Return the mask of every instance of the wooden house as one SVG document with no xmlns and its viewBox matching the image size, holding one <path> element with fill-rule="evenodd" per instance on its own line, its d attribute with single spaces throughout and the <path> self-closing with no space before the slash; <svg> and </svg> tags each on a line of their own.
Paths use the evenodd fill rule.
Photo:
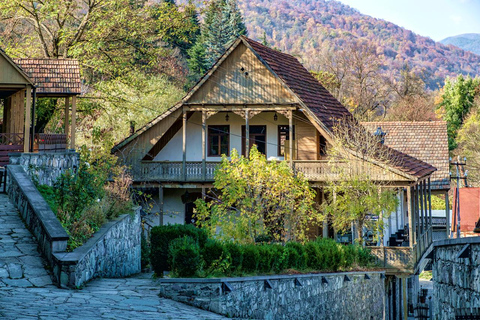
<svg viewBox="0 0 480 320">
<path fill-rule="evenodd" d="M 221 158 L 221 154 L 228 154 L 233 147 L 244 155 L 254 143 L 271 160 L 285 160 L 298 172 L 303 172 L 317 191 L 318 202 L 322 202 L 323 188 L 327 180 L 339 178 L 326 158 L 327 149 L 334 141 L 334 126 L 336 120 L 353 117 L 348 110 L 327 91 L 301 64 L 295 57 L 272 49 L 243 36 L 234 43 L 208 72 L 181 101 L 114 147 L 112 151 L 131 168 L 135 186 L 151 193 L 157 204 L 152 211 L 159 213 L 157 224 L 180 223 L 192 223 L 193 201 L 204 194 L 205 190 L 212 187 L 215 169 Z M 402 201 L 397 213 L 399 221 L 398 226 L 403 236 L 405 228 L 411 236 L 395 245 L 401 257 L 387 263 L 408 265 L 412 250 L 416 250 L 416 257 L 420 257 L 431 242 L 428 198 L 430 187 L 429 178 L 436 169 L 431 165 L 406 154 L 392 149 L 390 153 L 401 160 L 393 164 L 374 159 L 367 160 L 357 159 L 363 170 L 367 170 L 374 181 L 385 182 L 397 190 Z M 329 227 L 325 225 L 315 230 L 315 235 L 329 236 Z M 383 247 L 378 253 L 385 256 Z"/>
<path fill-rule="evenodd" d="M 69 59 L 12 59 L 0 48 L 0 98 L 3 102 L 3 120 L 0 135 L 0 165 L 8 165 L 8 153 L 15 152 L 31 152 L 40 150 L 51 151 L 62 149 L 74 148 L 75 142 L 76 96 L 80 94 L 80 75 L 78 61 Z M 60 134 L 35 133 L 35 111 L 36 99 L 42 97 L 65 98 L 65 134 Z M 70 100 L 71 102 L 71 135 L 70 144 L 66 145 L 69 131 Z"/>
</svg>

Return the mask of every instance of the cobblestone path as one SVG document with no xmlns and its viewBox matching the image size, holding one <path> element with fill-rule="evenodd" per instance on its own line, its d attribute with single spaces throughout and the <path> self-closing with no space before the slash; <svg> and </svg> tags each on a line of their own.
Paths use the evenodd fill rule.
<svg viewBox="0 0 480 320">
<path fill-rule="evenodd" d="M 70 290 L 60 289 L 53 285 L 49 274 L 45 267 L 45 263 L 37 250 L 37 242 L 26 228 L 17 211 L 5 195 L 0 194 L 0 319 L 132 319 L 225 319 L 224 317 L 158 296 L 159 291 L 150 278 L 152 274 L 143 274 L 135 277 L 120 279 L 97 279 L 88 283 L 82 290 Z"/>
</svg>

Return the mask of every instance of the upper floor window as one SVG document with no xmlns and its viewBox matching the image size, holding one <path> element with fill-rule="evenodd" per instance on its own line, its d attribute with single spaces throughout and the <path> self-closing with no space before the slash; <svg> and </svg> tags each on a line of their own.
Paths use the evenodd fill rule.
<svg viewBox="0 0 480 320">
<path fill-rule="evenodd" d="M 220 156 L 223 154 L 229 156 L 230 144 L 230 129 L 229 125 L 209 125 L 208 128 L 208 156 Z"/>
<path fill-rule="evenodd" d="M 249 125 L 249 151 L 255 143 L 259 152 L 266 155 L 266 126 L 262 125 Z M 245 155 L 246 151 L 246 127 L 242 125 L 242 154 Z"/>
<path fill-rule="evenodd" d="M 327 155 L 327 141 L 325 137 L 323 135 L 319 134 L 319 140 L 318 138 L 319 144 L 319 154 L 320 156 L 324 156 Z"/>
<path fill-rule="evenodd" d="M 289 125 L 279 125 L 278 128 L 278 156 L 285 156 L 285 145 L 286 141 L 289 141 Z M 295 128 L 293 125 L 293 137 L 295 137 Z M 287 145 L 288 149 L 289 145 Z"/>
</svg>

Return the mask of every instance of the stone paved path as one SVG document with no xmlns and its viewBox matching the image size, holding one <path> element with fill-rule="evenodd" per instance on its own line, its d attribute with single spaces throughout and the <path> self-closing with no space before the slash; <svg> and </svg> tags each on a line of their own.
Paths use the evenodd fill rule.
<svg viewBox="0 0 480 320">
<path fill-rule="evenodd" d="M 53 285 L 48 272 L 45 268 L 45 263 L 38 252 L 36 241 L 24 225 L 18 213 L 5 195 L 0 194 L 0 319 L 132 319 L 225 319 L 224 317 L 158 296 L 159 290 L 151 279 L 151 274 L 144 274 L 134 277 L 122 279 L 98 279 L 90 282 L 81 290 L 68 290 L 60 289 Z"/>
</svg>

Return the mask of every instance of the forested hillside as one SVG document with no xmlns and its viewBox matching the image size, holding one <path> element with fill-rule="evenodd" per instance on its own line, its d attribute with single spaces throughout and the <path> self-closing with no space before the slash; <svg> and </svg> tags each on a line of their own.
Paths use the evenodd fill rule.
<svg viewBox="0 0 480 320">
<path fill-rule="evenodd" d="M 425 81 L 429 88 L 435 89 L 443 85 L 446 76 L 454 76 L 460 73 L 474 76 L 480 74 L 480 56 L 458 48 L 444 45 L 400 27 L 390 22 L 364 15 L 356 10 L 337 1 L 317 0 L 239 0 L 239 5 L 244 15 L 249 36 L 255 39 L 263 39 L 265 35 L 268 42 L 273 46 L 283 51 L 297 55 L 304 64 L 311 70 L 318 70 L 321 62 L 317 60 L 320 53 L 329 48 L 341 47 L 350 42 L 364 41 L 375 47 L 378 54 L 386 59 L 385 63 L 387 71 L 399 71 L 407 62 L 416 74 L 422 74 Z"/>
<path fill-rule="evenodd" d="M 480 55 L 480 34 L 476 33 L 471 33 L 469 34 L 463 34 L 451 37 L 449 37 L 440 41 L 442 43 L 446 45 L 453 45 L 458 47 L 464 50 L 470 51 L 476 54 Z"/>
</svg>

